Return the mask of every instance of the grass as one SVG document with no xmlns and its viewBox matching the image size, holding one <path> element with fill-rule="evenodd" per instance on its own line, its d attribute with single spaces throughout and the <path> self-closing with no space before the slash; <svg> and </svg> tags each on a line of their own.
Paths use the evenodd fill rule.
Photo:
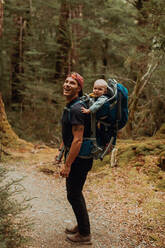
<svg viewBox="0 0 165 248">
<path fill-rule="evenodd" d="M 106 156 L 103 162 L 97 161 L 94 162 L 94 167 L 92 171 L 94 173 L 94 177 L 93 181 L 96 188 L 96 185 L 106 192 L 106 189 L 109 188 L 109 192 L 103 194 L 103 197 L 108 198 L 107 194 L 112 201 L 120 202 L 121 207 L 125 201 L 128 209 L 132 209 L 132 216 L 135 209 L 139 209 L 140 213 L 137 217 L 140 223 L 139 231 L 145 233 L 143 238 L 148 242 L 154 243 L 155 247 L 164 248 L 165 238 L 164 239 L 165 217 L 165 171 L 161 169 L 159 165 L 161 158 L 164 158 L 165 150 L 165 139 L 155 137 L 146 139 L 133 141 L 131 140 L 120 140 L 117 145 L 118 149 L 118 159 L 116 168 L 111 168 L 110 163 L 110 155 Z"/>
<path fill-rule="evenodd" d="M 106 206 L 111 204 L 111 202 L 117 202 L 121 204 L 121 208 L 124 207 L 128 210 L 137 208 L 141 211 L 138 217 L 139 225 L 140 230 L 145 233 L 145 239 L 149 242 L 153 242 L 158 247 L 164 248 L 163 243 L 165 240 L 162 234 L 165 226 L 165 207 L 164 203 L 165 195 L 165 172 L 158 166 L 160 157 L 165 151 L 165 139 L 160 139 L 157 137 L 153 138 L 134 140 L 118 140 L 117 145 L 118 150 L 117 159 L 117 167 L 111 168 L 110 163 L 110 155 L 106 156 L 103 161 L 98 160 L 94 162 L 92 170 L 87 181 L 90 186 L 91 184 L 91 191 L 89 191 L 88 195 L 90 199 L 95 199 L 101 202 L 105 197 Z M 54 159 L 56 152 L 54 149 L 50 150 L 46 149 L 41 151 L 37 150 L 24 156 L 24 161 L 28 167 L 31 164 L 36 164 L 40 171 L 47 173 L 47 171 L 57 171 L 51 163 Z M 133 210 L 129 218 L 135 218 Z M 93 194 L 93 187 L 97 191 Z"/>
<path fill-rule="evenodd" d="M 29 240 L 27 233 L 31 226 L 30 220 L 28 218 L 22 217 L 22 213 L 29 207 L 29 203 L 28 199 L 24 199 L 21 201 L 17 201 L 15 196 L 18 194 L 22 193 L 21 181 L 19 180 L 14 180 L 8 181 L 7 176 L 7 171 L 1 164 L 0 171 L 0 188 L 1 186 L 0 195 L 0 247 L 3 248 L 16 248 L 23 247 Z"/>
</svg>

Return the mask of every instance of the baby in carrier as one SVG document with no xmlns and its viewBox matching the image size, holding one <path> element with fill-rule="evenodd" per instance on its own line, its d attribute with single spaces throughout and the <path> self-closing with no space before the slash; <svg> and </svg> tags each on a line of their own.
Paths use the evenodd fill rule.
<svg viewBox="0 0 165 248">
<path fill-rule="evenodd" d="M 93 91 L 92 97 L 94 97 L 95 101 L 93 103 L 88 109 L 84 107 L 81 108 L 82 112 L 86 114 L 92 113 L 96 113 L 104 104 L 108 99 L 107 95 L 106 97 L 107 89 L 108 85 L 107 85 L 106 81 L 102 79 L 99 79 L 94 82 Z"/>
<path fill-rule="evenodd" d="M 81 110 L 84 114 L 91 114 L 91 118 L 97 118 L 92 121 L 96 123 L 96 133 L 93 135 L 96 136 L 96 140 L 94 143 L 94 153 L 101 152 L 103 152 L 105 148 L 108 144 L 110 140 L 112 135 L 112 131 L 110 127 L 109 121 L 111 122 L 108 118 L 110 109 L 109 108 L 109 97 L 110 97 L 108 93 L 108 85 L 106 81 L 102 79 L 99 79 L 94 82 L 93 91 L 94 92 L 90 94 L 91 103 L 89 107 L 89 108 L 82 107 Z M 113 146 L 115 144 L 115 140 L 114 139 L 114 143 Z M 105 122 L 108 121 L 108 124 Z"/>
<path fill-rule="evenodd" d="M 102 150 L 103 152 L 102 158 L 107 152 L 112 150 L 116 143 L 117 131 L 123 128 L 126 124 L 128 120 L 128 90 L 121 84 L 114 79 L 110 78 L 107 83 L 105 80 L 101 79 L 95 80 L 93 88 L 93 93 L 86 96 L 85 100 L 87 104 L 80 110 L 85 114 L 91 114 L 91 127 L 92 133 L 91 137 L 93 141 L 94 147 L 97 150 Z"/>
</svg>

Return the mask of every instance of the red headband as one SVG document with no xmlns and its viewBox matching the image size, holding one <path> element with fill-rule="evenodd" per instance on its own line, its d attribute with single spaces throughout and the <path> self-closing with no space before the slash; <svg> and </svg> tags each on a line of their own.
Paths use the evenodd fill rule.
<svg viewBox="0 0 165 248">
<path fill-rule="evenodd" d="M 71 77 L 77 81 L 81 88 L 82 90 L 84 82 L 84 81 L 83 77 L 79 74 L 75 72 L 72 72 L 70 75 Z"/>
</svg>

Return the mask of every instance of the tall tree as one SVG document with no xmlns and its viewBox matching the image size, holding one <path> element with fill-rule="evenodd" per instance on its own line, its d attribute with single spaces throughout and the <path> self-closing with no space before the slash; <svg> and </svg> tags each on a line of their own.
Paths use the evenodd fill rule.
<svg viewBox="0 0 165 248">
<path fill-rule="evenodd" d="M 153 101 L 151 95 L 158 96 L 163 90 L 163 85 L 164 75 L 163 71 L 164 65 L 164 61 L 161 55 L 163 51 L 164 31 L 164 0 L 157 1 L 153 0 L 148 1 L 142 0 L 105 0 L 107 1 L 95 0 L 88 1 L 86 0 L 66 0 L 58 1 L 48 0 L 43 2 L 42 0 L 35 1 L 31 0 L 7 0 L 3 5 L 4 9 L 3 28 L 3 35 L 0 40 L 0 73 L 1 81 L 0 86 L 5 104 L 8 103 L 11 93 L 17 93 L 18 98 L 23 98 L 23 109 L 20 104 L 17 112 L 11 112 L 7 109 L 10 119 L 14 125 L 17 125 L 17 130 L 24 135 L 30 135 L 32 128 L 34 134 L 38 133 L 39 139 L 42 132 L 40 130 L 45 126 L 44 133 L 50 133 L 47 136 L 51 137 L 50 125 L 56 123 L 59 115 L 58 110 L 63 104 L 61 96 L 61 81 L 70 70 L 75 70 L 81 73 L 85 79 L 85 87 L 84 91 L 88 92 L 91 90 L 94 80 L 100 77 L 108 78 L 113 77 L 120 80 L 129 89 L 130 97 L 130 116 L 134 116 L 131 120 L 133 132 L 142 120 L 139 109 L 144 109 L 145 101 L 151 107 Z M 50 116 L 48 116 L 48 108 L 50 111 Z M 41 124 L 46 121 L 47 125 Z M 14 120 L 16 115 L 17 121 Z"/>
<path fill-rule="evenodd" d="M 163 34 L 162 25 L 164 19 L 162 13 L 164 12 L 165 8 L 163 1 L 160 0 L 159 3 L 155 3 L 155 1 L 141 0 L 136 1 L 132 1 L 132 3 L 136 8 L 138 10 L 137 15 L 137 26 L 142 38 L 136 48 L 138 56 L 137 56 L 136 60 L 132 59 L 132 63 L 135 63 L 134 69 L 137 71 L 136 84 L 130 98 L 129 105 L 130 112 L 129 116 L 130 116 L 127 128 L 128 132 L 132 132 L 134 126 L 135 114 L 141 98 L 142 98 L 142 93 L 146 96 L 147 102 L 151 101 L 151 97 L 152 93 L 151 89 L 152 77 L 158 68 L 161 64 L 164 58 L 163 44 L 165 39 L 162 35 Z M 145 91 L 146 88 L 149 89 L 150 94 L 146 94 Z M 141 120 L 144 120 L 143 115 Z M 149 87 L 146 86 L 150 83 Z M 144 104 L 143 100 L 142 102 L 143 106 Z"/>
<path fill-rule="evenodd" d="M 0 0 L 0 38 L 2 36 L 3 28 L 3 0 Z"/>
<path fill-rule="evenodd" d="M 83 18 L 83 5 L 80 0 L 80 2 L 76 4 L 74 3 L 76 2 L 71 3 L 70 1 L 70 15 L 69 13 L 70 19 L 69 17 L 70 23 L 70 30 L 71 42 L 71 46 L 69 60 L 69 71 L 75 71 L 79 66 L 79 57 L 80 55 L 79 50 L 81 39 L 84 35 L 81 25 Z"/>
<path fill-rule="evenodd" d="M 12 13 L 13 21 L 15 28 L 15 35 L 13 38 L 13 46 L 11 56 L 11 79 L 12 87 L 11 85 L 12 93 L 12 102 L 15 103 L 19 103 L 23 101 L 22 91 L 24 87 L 23 84 L 20 79 L 20 74 L 24 72 L 23 64 L 23 60 L 25 33 L 25 29 L 27 26 L 27 15 L 29 19 L 30 8 L 31 7 L 27 5 L 27 0 L 26 0 L 23 5 L 22 7 L 24 9 L 20 9 L 20 12 L 16 13 Z M 16 4 L 16 8 L 21 7 L 19 6 L 23 3 L 17 2 Z"/>
<path fill-rule="evenodd" d="M 59 79 L 63 79 L 68 72 L 69 58 L 69 53 L 71 45 L 69 27 L 69 14 L 70 6 L 68 1 L 66 0 L 62 0 L 64 1 L 61 1 L 60 13 L 58 29 L 57 36 L 57 40 L 58 50 L 56 51 L 56 55 L 55 74 L 55 79 L 57 83 Z"/>
<path fill-rule="evenodd" d="M 17 148 L 23 147 L 28 150 L 33 148 L 33 145 L 19 138 L 13 130 L 10 124 L 9 123 L 5 112 L 4 103 L 3 104 L 1 93 L 0 96 L 0 158 L 3 154 L 8 155 L 10 155 L 10 150 L 9 152 L 10 148 L 12 152 L 14 146 L 14 148 L 16 152 Z"/>
</svg>

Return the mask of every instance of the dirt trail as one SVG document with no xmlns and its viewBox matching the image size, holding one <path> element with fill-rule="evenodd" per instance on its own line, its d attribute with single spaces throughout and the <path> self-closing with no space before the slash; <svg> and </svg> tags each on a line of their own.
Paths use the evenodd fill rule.
<svg viewBox="0 0 165 248">
<path fill-rule="evenodd" d="M 84 189 L 84 193 L 87 200 L 87 206 L 89 210 L 91 225 L 92 239 L 93 245 L 84 247 L 101 248 L 150 248 L 155 247 L 160 248 L 151 240 L 150 242 L 145 236 L 145 230 L 140 216 L 143 210 L 140 205 L 130 202 L 128 198 L 135 197 L 131 192 L 127 196 L 126 193 L 127 187 L 120 182 L 125 179 L 117 175 L 117 170 L 115 167 L 112 171 L 116 180 L 115 186 L 111 187 L 112 178 L 106 176 L 106 172 L 102 172 L 98 174 L 90 172 Z M 33 218 L 35 223 L 31 235 L 34 239 L 34 242 L 27 247 L 29 248 L 58 248 L 81 247 L 81 246 L 71 244 L 65 240 L 66 236 L 64 232 L 65 227 L 75 221 L 71 208 L 66 199 L 65 184 L 65 179 L 58 178 L 56 175 L 47 175 L 40 171 L 36 165 L 26 166 L 28 165 L 15 166 L 11 166 L 12 171 L 9 173 L 9 177 L 14 179 L 23 178 L 22 183 L 21 184 L 25 187 L 24 196 L 32 198 L 31 203 L 31 208 L 26 211 L 25 215 Z M 96 183 L 106 177 L 104 187 Z"/>
</svg>

